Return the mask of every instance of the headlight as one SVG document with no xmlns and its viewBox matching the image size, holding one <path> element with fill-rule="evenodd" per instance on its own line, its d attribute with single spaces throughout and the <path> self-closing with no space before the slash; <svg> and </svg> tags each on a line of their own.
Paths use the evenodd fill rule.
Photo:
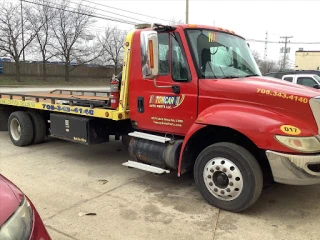
<svg viewBox="0 0 320 240">
<path fill-rule="evenodd" d="M 29 240 L 31 234 L 33 223 L 33 211 L 29 203 L 25 197 L 21 204 L 15 212 L 0 228 L 0 239 L 6 239 L 13 240 L 17 239 L 22 240 Z"/>
<path fill-rule="evenodd" d="M 315 137 L 292 137 L 276 135 L 276 139 L 282 144 L 292 149 L 302 152 L 312 153 L 316 152 L 320 152 L 320 144 L 319 140 Z"/>
</svg>

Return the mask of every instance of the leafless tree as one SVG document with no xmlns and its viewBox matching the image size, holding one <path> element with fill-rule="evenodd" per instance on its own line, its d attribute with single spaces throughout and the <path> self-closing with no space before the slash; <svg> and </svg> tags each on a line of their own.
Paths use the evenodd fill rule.
<svg viewBox="0 0 320 240">
<path fill-rule="evenodd" d="M 22 22 L 20 8 L 18 4 L 10 3 L 6 2 L 2 2 L 0 5 L 0 51 L 5 53 L 9 55 L 13 58 L 15 62 L 16 72 L 16 80 L 20 82 L 21 81 L 20 64 L 20 58 L 23 52 L 31 43 L 35 37 L 40 28 L 34 29 L 26 17 L 24 22 Z M 22 28 L 24 28 L 24 38 L 22 41 Z"/>
<path fill-rule="evenodd" d="M 283 58 L 282 56 L 278 62 L 279 68 L 281 68 L 283 70 L 292 68 L 292 64 L 290 62 L 292 61 L 289 59 L 289 55 L 286 55 L 286 58 L 285 65 L 283 65 Z"/>
<path fill-rule="evenodd" d="M 50 25 L 54 35 L 56 44 L 55 43 L 54 47 L 58 52 L 64 62 L 65 70 L 65 81 L 69 81 L 70 70 L 72 71 L 71 63 L 76 60 L 81 61 L 81 63 L 89 62 L 97 58 L 101 55 L 102 51 L 95 51 L 94 56 L 90 56 L 90 59 L 83 60 L 84 56 L 88 55 L 88 49 L 84 48 L 80 43 L 79 39 L 83 36 L 87 34 L 86 29 L 92 25 L 93 21 L 91 15 L 92 14 L 90 8 L 80 2 L 75 6 L 70 7 L 70 4 L 68 0 L 60 0 L 58 4 L 57 13 L 55 17 L 51 21 Z"/>
<path fill-rule="evenodd" d="M 26 9 L 26 13 L 27 18 L 31 24 L 31 28 L 32 27 L 36 34 L 37 48 L 37 52 L 40 52 L 42 60 L 43 81 L 47 81 L 47 67 L 48 69 L 47 61 L 58 54 L 56 52 L 52 47 L 52 32 L 50 26 L 50 22 L 55 16 L 57 11 L 53 2 L 49 3 L 45 0 L 37 0 L 33 6 Z M 41 29 L 38 32 L 37 29 Z"/>
<path fill-rule="evenodd" d="M 279 66 L 276 61 L 268 60 L 264 61 L 262 61 L 259 66 L 262 73 L 263 74 L 269 73 L 270 72 L 275 72 L 280 70 Z"/>
<path fill-rule="evenodd" d="M 280 65 L 277 61 L 269 60 L 265 60 L 261 59 L 260 54 L 256 51 L 254 50 L 253 49 L 252 54 L 258 66 L 259 67 L 262 74 L 265 74 L 269 72 L 279 71 L 280 69 Z"/>
<path fill-rule="evenodd" d="M 257 65 L 260 66 L 262 62 L 262 60 L 259 53 L 256 51 L 254 50 L 251 52 L 253 56 L 255 61 L 256 61 Z"/>
<path fill-rule="evenodd" d="M 110 63 L 114 65 L 114 73 L 116 74 L 117 69 L 122 66 L 122 60 L 124 47 L 126 36 L 126 32 L 117 28 L 116 26 L 108 26 L 105 30 L 103 36 L 99 37 L 100 44 L 103 46 L 104 52 L 102 59 L 103 59 L 105 63 Z"/>
</svg>

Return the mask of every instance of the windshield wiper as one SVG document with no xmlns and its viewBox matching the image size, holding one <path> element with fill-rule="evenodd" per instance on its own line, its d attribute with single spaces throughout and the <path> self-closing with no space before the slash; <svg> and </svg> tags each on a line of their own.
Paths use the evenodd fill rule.
<svg viewBox="0 0 320 240">
<path fill-rule="evenodd" d="M 221 79 L 228 79 L 241 78 L 238 76 L 225 76 L 223 77 L 219 78 Z"/>
<path fill-rule="evenodd" d="M 251 74 L 249 75 L 245 75 L 244 78 L 248 77 L 257 76 L 261 76 L 257 74 Z"/>
</svg>

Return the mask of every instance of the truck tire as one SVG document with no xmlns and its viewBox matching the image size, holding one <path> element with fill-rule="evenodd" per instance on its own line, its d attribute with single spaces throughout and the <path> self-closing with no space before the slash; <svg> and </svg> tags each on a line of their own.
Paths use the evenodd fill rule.
<svg viewBox="0 0 320 240">
<path fill-rule="evenodd" d="M 8 129 L 8 121 L 10 114 L 10 112 L 6 110 L 2 109 L 0 109 L 0 131 L 7 131 Z"/>
<path fill-rule="evenodd" d="M 31 118 L 33 126 L 33 138 L 32 143 L 34 144 L 38 144 L 44 142 L 46 138 L 46 134 L 47 130 L 46 123 L 44 118 L 40 113 L 33 111 L 28 111 L 27 113 Z"/>
<path fill-rule="evenodd" d="M 201 152 L 197 158 L 194 168 L 194 176 L 196 185 L 204 199 L 210 204 L 221 209 L 233 212 L 240 212 L 252 206 L 258 199 L 261 193 L 263 185 L 263 175 L 260 167 L 254 156 L 246 149 L 238 145 L 231 143 L 224 142 L 214 144 L 208 147 Z"/>
<path fill-rule="evenodd" d="M 18 111 L 11 113 L 11 114 L 8 121 L 8 125 L 9 135 L 13 144 L 17 146 L 26 146 L 31 144 L 33 139 L 33 126 L 31 118 L 28 114 L 22 111 Z"/>
</svg>

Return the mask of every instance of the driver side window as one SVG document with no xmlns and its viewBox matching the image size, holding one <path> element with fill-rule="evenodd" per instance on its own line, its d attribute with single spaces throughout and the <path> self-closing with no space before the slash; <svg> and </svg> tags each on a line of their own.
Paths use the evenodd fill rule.
<svg viewBox="0 0 320 240">
<path fill-rule="evenodd" d="M 159 57 L 159 74 L 162 75 L 167 75 L 170 73 L 169 56 L 169 34 L 167 33 L 160 33 L 158 36 Z"/>
<path fill-rule="evenodd" d="M 181 42 L 178 34 L 172 34 L 171 39 L 172 39 L 171 50 L 171 62 L 172 74 L 172 78 L 174 81 L 181 82 L 188 81 L 189 79 L 189 71 L 186 59 L 183 48 L 181 47 L 180 42 Z"/>
<path fill-rule="evenodd" d="M 190 73 L 186 59 L 183 47 L 181 45 L 181 41 L 179 35 L 175 33 L 169 35 L 169 33 L 160 33 L 158 36 L 159 58 L 159 75 L 167 76 L 171 73 L 173 81 L 180 82 L 184 82 L 190 80 Z M 169 44 L 171 39 L 171 45 Z"/>
</svg>

